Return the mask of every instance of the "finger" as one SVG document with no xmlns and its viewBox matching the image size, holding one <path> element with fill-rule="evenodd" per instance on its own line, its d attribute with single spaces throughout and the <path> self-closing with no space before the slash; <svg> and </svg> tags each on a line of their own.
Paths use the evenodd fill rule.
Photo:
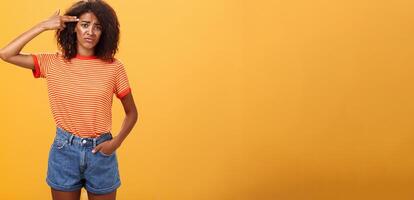
<svg viewBox="0 0 414 200">
<path fill-rule="evenodd" d="M 54 12 L 51 17 L 57 16 L 59 12 L 59 10 L 58 10 Z"/>
<path fill-rule="evenodd" d="M 92 151 L 92 153 L 96 153 L 96 152 L 100 151 L 100 150 L 102 147 L 102 145 L 97 145 Z"/>
<path fill-rule="evenodd" d="M 80 20 L 75 16 L 62 16 L 61 19 L 63 22 L 76 22 Z"/>
</svg>

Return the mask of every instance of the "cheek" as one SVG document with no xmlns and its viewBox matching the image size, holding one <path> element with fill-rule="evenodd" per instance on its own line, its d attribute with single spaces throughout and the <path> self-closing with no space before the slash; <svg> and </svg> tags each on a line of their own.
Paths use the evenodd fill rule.
<svg viewBox="0 0 414 200">
<path fill-rule="evenodd" d="M 98 41 L 99 41 L 102 34 L 101 33 L 97 33 L 99 34 L 96 34 Z"/>
<path fill-rule="evenodd" d="M 83 32 L 80 28 L 76 27 L 75 29 L 77 36 L 79 36 L 83 34 Z"/>
<path fill-rule="evenodd" d="M 82 34 L 79 32 L 77 32 L 76 36 L 77 34 L 77 41 L 78 41 L 82 40 L 80 39 L 83 38 Z"/>
<path fill-rule="evenodd" d="M 86 31 L 81 29 L 79 29 L 79 33 L 80 35 L 84 35 Z"/>
<path fill-rule="evenodd" d="M 76 29 L 78 33 L 82 35 L 86 33 L 85 32 L 89 31 L 88 30 L 87 28 L 82 28 L 84 27 L 77 26 Z"/>
</svg>

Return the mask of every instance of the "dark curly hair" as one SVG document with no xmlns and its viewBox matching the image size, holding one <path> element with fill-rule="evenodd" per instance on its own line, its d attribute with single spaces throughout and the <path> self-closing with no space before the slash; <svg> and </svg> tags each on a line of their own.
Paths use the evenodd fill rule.
<svg viewBox="0 0 414 200">
<path fill-rule="evenodd" d="M 79 17 L 83 14 L 88 12 L 92 12 L 96 16 L 100 23 L 102 27 L 102 32 L 99 40 L 95 47 L 94 52 L 96 57 L 101 59 L 105 61 L 112 62 L 114 61 L 114 56 L 118 50 L 120 27 L 116 14 L 112 7 L 102 0 L 82 0 L 84 1 L 79 1 L 74 4 L 66 11 L 64 15 L 75 16 Z M 77 23 L 66 23 L 66 27 L 62 30 L 57 30 L 55 35 L 57 40 L 58 46 L 60 48 L 65 59 L 69 60 L 77 55 L 77 39 L 76 32 L 74 32 Z"/>
</svg>

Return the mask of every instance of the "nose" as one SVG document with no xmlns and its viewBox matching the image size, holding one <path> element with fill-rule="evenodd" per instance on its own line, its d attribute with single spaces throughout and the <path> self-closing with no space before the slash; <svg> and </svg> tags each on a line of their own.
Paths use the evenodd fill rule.
<svg viewBox="0 0 414 200">
<path fill-rule="evenodd" d="M 90 26 L 87 30 L 87 34 L 92 35 L 93 35 L 94 32 L 92 26 Z"/>
</svg>

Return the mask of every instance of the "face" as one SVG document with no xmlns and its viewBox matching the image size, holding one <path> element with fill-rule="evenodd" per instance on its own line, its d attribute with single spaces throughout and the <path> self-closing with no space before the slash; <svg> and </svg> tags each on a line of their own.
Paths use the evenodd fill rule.
<svg viewBox="0 0 414 200">
<path fill-rule="evenodd" d="M 102 31 L 102 27 L 99 22 L 96 16 L 91 12 L 89 12 L 82 14 L 79 18 L 79 20 L 76 25 L 75 30 L 77 37 L 77 41 L 78 51 L 80 47 L 84 50 L 89 51 L 93 50 L 96 45 L 99 41 Z"/>
</svg>

